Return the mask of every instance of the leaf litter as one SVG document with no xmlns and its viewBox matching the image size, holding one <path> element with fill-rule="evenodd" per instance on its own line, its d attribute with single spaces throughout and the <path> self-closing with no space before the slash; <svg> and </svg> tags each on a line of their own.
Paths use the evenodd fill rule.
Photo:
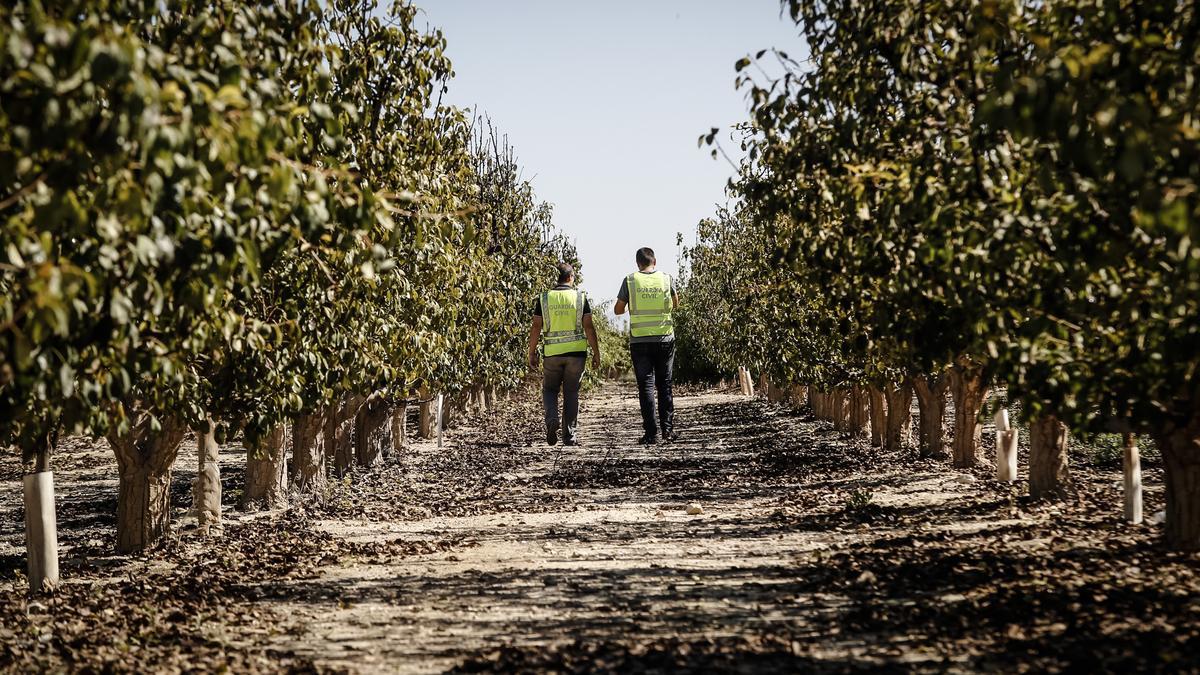
<svg viewBox="0 0 1200 675">
<path fill-rule="evenodd" d="M 64 584 L 49 596 L 28 599 L 17 559 L 0 585 L 0 667 L 7 671 L 172 672 L 339 672 L 345 664 L 279 647 L 282 633 L 305 639 L 306 626 L 278 608 L 334 568 L 404 564 L 407 559 L 460 553 L 479 546 L 486 532 L 427 538 L 389 536 L 370 541 L 347 541 L 317 526 L 320 519 L 384 522 L 501 514 L 546 514 L 594 507 L 598 495 L 636 496 L 651 505 L 659 530 L 635 531 L 620 521 L 545 528 L 538 536 L 547 550 L 567 546 L 569 560 L 587 563 L 587 547 L 606 541 L 678 541 L 708 566 L 681 570 L 668 560 L 650 561 L 642 568 L 670 575 L 661 581 L 599 570 L 532 576 L 543 593 L 557 594 L 547 618 L 518 625 L 528 632 L 488 645 L 465 642 L 437 655 L 460 672 L 570 672 L 969 671 L 1200 670 L 1200 578 L 1196 555 L 1164 549 L 1158 527 L 1121 522 L 1119 473 L 1075 457 L 1075 496 L 1060 505 L 1032 502 L 1020 484 L 995 484 L 981 468 L 965 483 L 943 464 L 907 452 L 891 454 L 842 437 L 819 422 L 776 406 L 724 395 L 680 411 L 684 442 L 645 451 L 620 438 L 547 462 L 548 449 L 537 445 L 541 411 L 534 396 L 510 404 L 507 414 L 468 419 L 444 450 L 419 446 L 335 485 L 320 499 L 298 499 L 289 511 L 229 523 L 219 538 L 180 532 L 146 555 L 116 559 L 96 544 L 78 544 L 64 563 Z M 793 551 L 784 564 L 711 558 L 721 542 L 749 535 L 765 541 L 800 534 L 813 544 Z M 524 587 L 524 577 L 483 570 L 462 574 L 457 593 L 465 605 Z M 84 522 L 111 542 L 113 522 L 100 511 L 114 504 L 100 499 L 85 522 L 85 504 L 65 527 Z M 1162 504 L 1161 468 L 1151 461 L 1146 464 L 1147 512 Z M 611 611 L 611 623 L 570 627 L 568 608 Z M 588 411 L 603 428 L 621 428 L 623 412 L 604 404 Z M 94 454 L 65 463 L 59 481 L 100 466 Z M 689 503 L 703 508 L 692 524 L 670 524 Z M 929 501 L 925 482 L 941 477 L 947 487 L 939 500 Z M 411 604 L 442 602 L 439 595 L 404 597 Z"/>
</svg>

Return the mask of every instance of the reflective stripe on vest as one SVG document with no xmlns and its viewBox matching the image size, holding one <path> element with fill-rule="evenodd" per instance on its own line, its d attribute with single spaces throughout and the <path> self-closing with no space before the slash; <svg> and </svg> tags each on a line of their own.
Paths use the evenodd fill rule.
<svg viewBox="0 0 1200 675">
<path fill-rule="evenodd" d="M 586 352 L 588 347 L 585 333 L 583 329 L 583 315 L 586 297 L 582 290 L 566 289 L 543 292 L 541 298 L 541 306 L 543 318 L 543 355 L 552 356 L 575 352 Z"/>
<path fill-rule="evenodd" d="M 637 272 L 627 276 L 627 286 L 629 293 L 630 323 L 630 333 L 632 337 L 664 336 L 673 335 L 671 284 L 670 276 L 662 272 L 646 273 Z"/>
</svg>

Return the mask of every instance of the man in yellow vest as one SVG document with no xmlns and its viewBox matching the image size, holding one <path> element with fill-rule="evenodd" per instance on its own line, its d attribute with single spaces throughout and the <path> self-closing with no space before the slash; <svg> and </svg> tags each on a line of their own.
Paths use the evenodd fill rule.
<svg viewBox="0 0 1200 675">
<path fill-rule="evenodd" d="M 679 298 L 670 276 L 656 270 L 655 252 L 649 248 L 641 248 L 635 253 L 639 271 L 629 275 L 622 283 L 614 309 L 617 315 L 624 314 L 628 307 L 630 318 L 630 350 L 639 392 L 639 398 L 644 430 L 640 443 L 648 445 L 656 443 L 660 428 L 663 440 L 670 442 L 677 439 L 673 423 L 674 412 L 672 388 L 672 376 L 675 347 L 672 312 L 678 306 Z M 657 389 L 658 412 L 657 427 L 655 416 L 655 389 Z"/>
<path fill-rule="evenodd" d="M 548 444 L 552 446 L 557 443 L 560 424 L 558 401 L 560 390 L 562 394 L 562 418 L 563 444 L 569 446 L 578 445 L 577 432 L 580 387 L 589 345 L 592 352 L 592 367 L 597 370 L 600 365 L 600 353 L 589 302 L 584 292 L 574 288 L 575 275 L 572 265 L 563 263 L 558 266 L 558 283 L 554 289 L 542 293 L 535 302 L 528 346 L 528 360 L 531 368 L 537 368 L 539 336 L 543 343 L 543 397 Z"/>
</svg>

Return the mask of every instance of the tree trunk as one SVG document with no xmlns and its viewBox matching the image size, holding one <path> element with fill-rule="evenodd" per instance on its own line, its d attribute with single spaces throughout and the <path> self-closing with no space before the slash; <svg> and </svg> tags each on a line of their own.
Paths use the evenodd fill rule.
<svg viewBox="0 0 1200 675">
<path fill-rule="evenodd" d="M 1067 494 L 1071 482 L 1068 463 L 1068 428 L 1051 415 L 1030 421 L 1030 495 L 1036 499 L 1063 499 Z"/>
<path fill-rule="evenodd" d="M 807 394 L 808 388 L 802 385 L 793 384 L 790 389 L 791 403 L 793 409 L 798 410 L 802 409 L 807 402 Z"/>
<path fill-rule="evenodd" d="M 388 412 L 390 407 L 386 402 L 377 399 L 360 406 L 355 419 L 355 451 L 358 467 L 373 467 L 385 453 L 385 448 L 390 448 L 392 443 Z"/>
<path fill-rule="evenodd" d="M 833 427 L 836 431 L 843 432 L 848 431 L 848 419 L 849 407 L 845 389 L 840 387 L 834 387 L 831 391 L 831 412 Z"/>
<path fill-rule="evenodd" d="M 876 447 L 883 447 L 884 439 L 886 432 L 887 411 L 884 393 L 879 388 L 872 386 L 868 389 L 871 446 Z"/>
<path fill-rule="evenodd" d="M 449 430 L 454 422 L 454 418 L 457 411 L 456 398 L 445 395 L 441 397 L 441 407 L 440 418 L 441 424 L 440 429 L 443 431 Z"/>
<path fill-rule="evenodd" d="M 407 416 L 408 406 L 407 402 L 403 402 L 394 410 L 391 416 L 392 455 L 396 456 L 400 456 L 407 444 Z M 494 405 L 494 390 L 490 390 L 489 401 Z"/>
<path fill-rule="evenodd" d="M 954 365 L 950 371 L 950 381 L 954 404 L 953 466 L 960 468 L 974 467 L 979 462 L 978 451 L 981 438 L 982 426 L 978 420 L 988 393 L 988 387 L 984 380 L 982 367 L 975 365 Z"/>
<path fill-rule="evenodd" d="M 490 414 L 496 412 L 497 396 L 496 386 L 488 386 L 485 391 L 485 406 L 488 413 Z"/>
<path fill-rule="evenodd" d="M 1156 439 L 1164 462 L 1166 490 L 1166 512 L 1165 533 L 1168 544 L 1175 549 L 1192 551 L 1200 550 L 1200 415 L 1196 415 L 1186 426 L 1177 427 L 1167 432 L 1156 434 Z"/>
<path fill-rule="evenodd" d="M 888 385 L 886 392 L 887 399 L 886 404 L 887 410 L 886 431 L 884 441 L 884 448 L 889 451 L 900 451 L 907 447 L 911 433 L 911 404 L 913 396 L 912 382 L 906 379 L 903 383 L 896 385 Z"/>
<path fill-rule="evenodd" d="M 1015 428 L 996 432 L 996 479 L 1005 482 L 1013 482 L 1017 480 L 1018 472 L 1019 430 Z"/>
<path fill-rule="evenodd" d="M 51 470 L 51 460 L 57 443 L 58 431 L 58 421 L 54 420 L 45 422 L 46 431 L 42 432 L 30 445 L 22 447 L 22 466 L 24 474 L 29 474 L 47 472 Z"/>
<path fill-rule="evenodd" d="M 246 508 L 253 504 L 264 502 L 268 508 L 277 508 L 286 504 L 287 499 L 286 444 L 286 435 L 284 426 L 280 425 L 273 428 L 266 434 L 250 443 L 247 452 L 245 487 L 242 500 L 242 507 Z"/>
<path fill-rule="evenodd" d="M 327 439 L 331 436 L 328 432 L 330 414 L 329 409 L 322 407 L 308 414 L 297 416 L 292 428 L 292 470 L 291 477 L 294 487 L 301 493 L 322 493 L 327 485 Z"/>
<path fill-rule="evenodd" d="M 849 430 L 854 437 L 863 437 L 868 435 L 869 421 L 869 403 L 866 388 L 858 384 L 851 386 L 850 395 L 850 407 Z"/>
<path fill-rule="evenodd" d="M 860 395 L 858 391 L 858 385 L 852 385 L 843 389 L 845 405 L 844 416 L 845 430 L 852 437 L 860 433 L 859 425 L 861 413 L 858 407 L 860 403 Z"/>
<path fill-rule="evenodd" d="M 198 464 L 197 476 L 192 486 L 193 512 L 197 520 L 198 527 L 203 534 L 208 534 L 211 528 L 221 526 L 221 513 L 222 491 L 219 464 L 219 447 L 216 441 L 214 424 L 210 418 L 207 422 L 207 428 L 196 429 Z"/>
<path fill-rule="evenodd" d="M 161 429 L 156 431 L 151 427 L 155 419 L 149 413 L 131 407 L 130 427 L 127 433 L 110 432 L 107 438 L 116 456 L 119 473 L 117 540 L 116 549 L 123 553 L 140 551 L 158 542 L 169 531 L 171 470 L 187 427 L 177 418 L 161 419 Z"/>
<path fill-rule="evenodd" d="M 474 404 L 473 389 L 470 387 L 465 387 L 455 398 L 455 406 L 460 416 L 471 416 L 474 412 Z"/>
<path fill-rule="evenodd" d="M 426 440 L 433 439 L 435 432 L 435 424 L 434 397 L 432 397 L 427 388 L 422 387 L 419 395 L 421 399 L 419 411 L 419 423 L 418 432 L 421 438 Z"/>
<path fill-rule="evenodd" d="M 327 421 L 326 452 L 332 459 L 334 474 L 340 477 L 349 472 L 355 461 L 354 432 L 354 422 L 357 413 L 365 398 L 357 395 L 343 397 L 340 403 L 330 408 L 331 412 Z"/>
<path fill-rule="evenodd" d="M 941 374 L 931 380 L 926 376 L 920 376 L 913 379 L 914 390 L 917 396 L 919 411 L 919 422 L 918 445 L 920 456 L 928 458 L 942 459 L 946 458 L 943 420 L 945 411 L 947 389 L 949 385 L 948 376 Z"/>
<path fill-rule="evenodd" d="M 462 419 L 468 414 L 467 409 L 469 402 L 469 392 L 461 392 L 452 398 L 448 397 L 444 399 L 445 410 L 443 412 L 443 430 L 449 430 L 462 424 Z"/>
</svg>

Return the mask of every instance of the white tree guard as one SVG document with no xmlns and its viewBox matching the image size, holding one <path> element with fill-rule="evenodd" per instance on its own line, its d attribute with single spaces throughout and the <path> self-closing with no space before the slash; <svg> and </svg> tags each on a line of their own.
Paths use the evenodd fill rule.
<svg viewBox="0 0 1200 675">
<path fill-rule="evenodd" d="M 24 475 L 24 499 L 29 583 L 32 591 L 39 592 L 44 588 L 56 586 L 59 581 L 59 562 L 53 472 L 48 471 Z"/>
</svg>

